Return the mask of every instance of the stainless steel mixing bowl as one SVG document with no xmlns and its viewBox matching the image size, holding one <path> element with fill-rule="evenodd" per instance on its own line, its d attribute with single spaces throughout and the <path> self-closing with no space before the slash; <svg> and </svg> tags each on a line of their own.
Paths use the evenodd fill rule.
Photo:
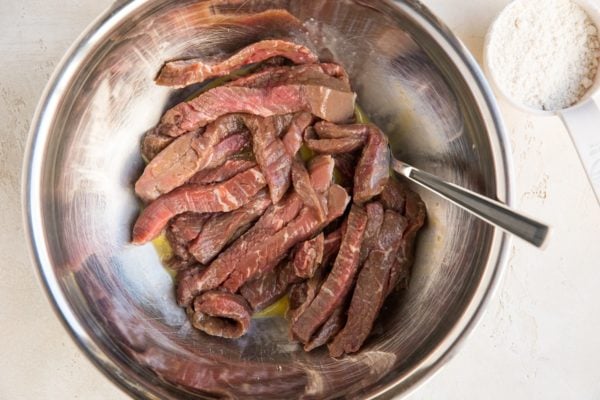
<svg viewBox="0 0 600 400">
<path fill-rule="evenodd" d="M 323 57 L 333 57 L 347 67 L 361 104 L 374 121 L 388 133 L 396 155 L 418 167 L 456 183 L 512 203 L 512 181 L 509 148 L 493 96 L 473 58 L 441 22 L 417 1 L 355 0 L 136 0 L 120 3 L 100 17 L 69 52 L 49 84 L 32 126 L 29 148 L 25 161 L 24 198 L 27 229 L 33 254 L 51 301 L 75 340 L 100 370 L 134 397 L 155 399 L 219 397 L 276 398 L 374 398 L 407 392 L 449 358 L 481 312 L 506 259 L 507 237 L 429 193 L 421 193 L 429 209 L 428 224 L 418 243 L 418 251 L 410 288 L 388 300 L 372 337 L 360 353 L 335 361 L 323 350 L 306 353 L 288 340 L 286 322 L 279 318 L 254 320 L 250 333 L 240 340 L 230 341 L 206 336 L 190 328 L 182 309 L 175 305 L 171 275 L 163 268 L 152 245 L 137 247 L 129 244 L 131 225 L 140 207 L 131 187 L 143 166 L 139 151 L 140 136 L 155 124 L 164 109 L 185 94 L 154 85 L 153 78 L 166 59 L 209 53 L 221 48 L 232 49 L 255 39 L 257 28 L 228 26 L 234 15 L 282 7 L 301 19 L 319 39 Z"/>
</svg>

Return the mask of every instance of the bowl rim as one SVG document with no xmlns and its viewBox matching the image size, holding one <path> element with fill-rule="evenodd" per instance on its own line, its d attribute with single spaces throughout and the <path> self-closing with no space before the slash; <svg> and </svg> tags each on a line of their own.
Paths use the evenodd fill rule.
<svg viewBox="0 0 600 400">
<path fill-rule="evenodd" d="M 64 92 L 79 71 L 88 55 L 106 36 L 109 31 L 131 15 L 149 0 L 118 0 L 93 21 L 75 41 L 58 64 L 44 90 L 35 112 L 29 132 L 23 164 L 21 199 L 24 225 L 30 256 L 36 268 L 38 278 L 56 314 L 69 334 L 88 359 L 111 381 L 128 395 L 141 399 L 154 399 L 161 394 L 136 377 L 128 376 L 117 362 L 104 353 L 101 346 L 89 332 L 70 307 L 68 299 L 61 289 L 58 279 L 53 270 L 45 235 L 43 218 L 41 214 L 42 196 L 40 186 L 46 143 Z M 436 17 L 429 9 L 417 0 L 382 0 L 392 12 L 400 10 L 418 22 L 441 45 L 465 79 L 471 79 L 469 87 L 474 95 L 478 95 L 477 103 L 485 107 L 482 111 L 490 115 L 484 117 L 497 134 L 489 136 L 496 173 L 496 189 L 500 198 L 510 206 L 515 203 L 513 162 L 510 144 L 495 97 L 481 69 L 469 51 L 441 20 Z M 479 284 L 465 309 L 449 332 L 423 360 L 404 375 L 387 383 L 371 394 L 368 398 L 377 398 L 381 396 L 407 395 L 420 386 L 453 357 L 480 320 L 489 301 L 498 287 L 498 283 L 507 263 L 511 237 L 495 228 L 491 243 L 490 256 Z"/>
</svg>

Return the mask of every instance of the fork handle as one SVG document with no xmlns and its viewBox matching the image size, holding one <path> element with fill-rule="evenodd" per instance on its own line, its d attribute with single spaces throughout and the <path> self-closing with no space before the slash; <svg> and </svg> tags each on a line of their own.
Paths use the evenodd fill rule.
<svg viewBox="0 0 600 400">
<path fill-rule="evenodd" d="M 403 162 L 393 159 L 392 164 L 393 170 L 420 185 L 443 197 L 467 211 L 485 221 L 534 245 L 541 248 L 547 239 L 549 227 L 509 208 L 505 204 L 443 180 L 433 175 L 423 171 Z"/>
</svg>

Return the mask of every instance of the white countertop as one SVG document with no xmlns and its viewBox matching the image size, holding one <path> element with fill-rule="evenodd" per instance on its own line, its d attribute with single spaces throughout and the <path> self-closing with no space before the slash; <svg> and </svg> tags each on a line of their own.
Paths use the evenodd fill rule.
<svg viewBox="0 0 600 400">
<path fill-rule="evenodd" d="M 500 102 L 512 144 L 516 171 L 517 207 L 553 226 L 551 241 L 543 252 L 515 240 L 511 250 L 509 266 L 481 322 L 467 339 L 456 356 L 435 375 L 410 395 L 409 399 L 600 399 L 600 377 L 597 359 L 600 354 L 600 212 L 566 131 L 557 117 L 532 117 Z M 126 395 L 99 373 L 77 348 L 55 316 L 37 280 L 27 252 L 21 220 L 20 199 L 20 177 L 23 152 L 30 120 L 42 90 L 54 67 L 72 41 L 112 1 L 108 0 L 2 0 L 0 7 L 0 95 L 0 170 L 0 219 L 6 225 L 0 234 L 0 253 L 5 261 L 0 269 L 0 399 L 127 399 Z M 461 38 L 477 59 L 481 60 L 483 37 L 492 19 L 508 1 L 424 0 L 426 4 Z"/>
</svg>

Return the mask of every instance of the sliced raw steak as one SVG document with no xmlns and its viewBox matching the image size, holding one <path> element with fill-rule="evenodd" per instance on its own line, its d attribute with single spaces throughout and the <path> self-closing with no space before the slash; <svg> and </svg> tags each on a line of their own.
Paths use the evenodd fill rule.
<svg viewBox="0 0 600 400">
<path fill-rule="evenodd" d="M 363 124 L 357 124 L 341 125 L 323 121 L 315 124 L 315 130 L 319 138 L 324 139 L 358 138 L 366 139 L 369 132 L 369 125 Z"/>
<path fill-rule="evenodd" d="M 331 76 L 335 77 L 339 79 L 345 83 L 350 88 L 350 79 L 348 74 L 344 67 L 338 64 L 332 63 L 322 63 L 321 65 L 324 70 L 324 72 Z"/>
<path fill-rule="evenodd" d="M 300 159 L 297 158 L 292 161 L 291 176 L 295 192 L 300 196 L 306 206 L 311 208 L 315 213 L 319 221 L 324 221 L 326 217 L 326 212 L 320 199 L 320 195 L 316 191 L 312 184 L 310 176 L 303 163 Z"/>
<path fill-rule="evenodd" d="M 317 218 L 311 208 L 304 207 L 296 218 L 274 235 L 267 238 L 257 245 L 249 249 L 243 260 L 223 284 L 223 288 L 234 293 L 246 282 L 273 268 L 287 253 L 294 245 L 311 237 L 321 230 L 328 224 L 341 216 L 344 212 L 350 199 L 346 191 L 337 185 L 332 185 L 328 192 L 328 212 L 326 220 L 322 221 Z"/>
<path fill-rule="evenodd" d="M 359 137 L 344 137 L 346 138 L 330 139 L 312 139 L 306 140 L 306 146 L 311 150 L 318 153 L 331 154 L 349 153 L 361 148 L 365 142 L 365 138 Z"/>
<path fill-rule="evenodd" d="M 289 292 L 289 306 L 286 315 L 290 320 L 292 317 L 299 308 L 306 302 L 308 286 L 307 285 L 308 281 L 302 281 L 298 283 L 291 285 Z"/>
<path fill-rule="evenodd" d="M 244 118 L 252 136 L 253 150 L 258 165 L 263 173 L 268 184 L 272 202 L 276 205 L 290 187 L 292 160 L 283 143 L 279 137 L 281 133 L 291 121 L 291 116 L 277 116 L 268 118 L 264 118 L 248 116 Z"/>
<path fill-rule="evenodd" d="M 167 147 L 174 141 L 173 137 L 160 134 L 156 129 L 152 129 L 147 132 L 144 135 L 141 142 L 141 152 L 144 160 L 148 163 L 158 155 L 162 151 Z"/>
<path fill-rule="evenodd" d="M 216 167 L 224 163 L 228 156 L 240 150 L 246 144 L 247 140 L 240 141 L 238 136 L 233 142 L 227 137 L 246 130 L 240 117 L 236 115 L 229 115 L 216 121 L 208 127 L 204 133 L 191 132 L 179 137 L 149 163 L 135 185 L 136 194 L 145 201 L 152 201 L 161 195 L 169 192 L 185 183 L 199 170 Z M 224 141 L 221 147 L 217 146 Z"/>
<path fill-rule="evenodd" d="M 179 305 L 188 305 L 196 294 L 216 288 L 225 281 L 240 262 L 245 262 L 245 258 L 249 248 L 256 246 L 283 228 L 286 224 L 297 216 L 303 205 L 301 199 L 294 193 L 290 193 L 276 205 L 272 204 L 252 228 L 239 238 L 217 257 L 203 273 L 181 280 L 177 286 L 177 300 Z"/>
<path fill-rule="evenodd" d="M 142 211 L 133 228 L 133 244 L 143 244 L 158 236 L 169 220 L 174 216 L 188 212 L 204 213 L 225 212 L 231 211 L 239 208 L 245 204 L 263 188 L 267 185 L 263 176 L 256 168 L 252 168 L 225 182 L 209 186 L 195 185 L 187 185 L 179 188 L 165 195 L 154 201 Z"/>
<path fill-rule="evenodd" d="M 370 125 L 369 134 L 366 146 L 364 147 L 355 171 L 353 197 L 354 202 L 358 204 L 362 204 L 381 193 L 386 185 L 390 175 L 390 151 L 387 138 L 375 125 Z"/>
<path fill-rule="evenodd" d="M 417 234 L 424 224 L 426 217 L 426 207 L 419 195 L 406 187 L 405 210 L 405 216 L 409 222 L 403 233 L 400 248 L 397 253 L 395 262 L 390 273 L 390 277 L 386 292 L 389 293 L 396 287 L 407 287 L 412 265 L 414 261 L 415 243 Z"/>
<path fill-rule="evenodd" d="M 303 139 L 306 143 L 307 142 L 310 140 L 316 140 L 317 138 L 316 132 L 313 126 L 310 126 L 306 129 L 305 130 L 303 135 Z"/>
<path fill-rule="evenodd" d="M 295 275 L 301 278 L 309 279 L 313 276 L 316 270 L 321 264 L 323 260 L 324 248 L 324 234 L 322 233 L 313 238 L 304 242 L 299 245 L 293 259 L 293 268 Z"/>
<path fill-rule="evenodd" d="M 322 264 L 324 265 L 330 262 L 334 256 L 336 256 L 340 248 L 341 242 L 342 242 L 343 230 L 342 228 L 339 228 L 334 231 L 330 233 L 325 236 L 324 244 L 323 259 Z"/>
<path fill-rule="evenodd" d="M 358 162 L 358 157 L 356 153 L 349 153 L 337 154 L 333 156 L 336 170 L 337 170 L 337 178 L 341 181 L 339 182 L 342 186 L 351 188 L 354 183 L 354 178 L 356 166 Z"/>
<path fill-rule="evenodd" d="M 254 311 L 259 311 L 269 306 L 285 295 L 288 289 L 291 284 L 301 281 L 294 273 L 292 265 L 288 260 L 284 260 L 275 268 L 269 271 L 252 281 L 247 283 L 240 288 L 240 293 L 248 302 Z"/>
<path fill-rule="evenodd" d="M 197 172 L 189 181 L 189 183 L 208 185 L 208 184 L 219 183 L 230 179 L 236 175 L 249 169 L 257 166 L 256 162 L 248 159 L 238 158 L 240 159 L 233 158 L 227 160 L 224 164 L 218 167 Z"/>
<path fill-rule="evenodd" d="M 282 40 L 264 40 L 247 46 L 232 56 L 224 60 L 208 61 L 200 59 L 180 60 L 166 63 L 161 70 L 156 80 L 157 84 L 165 86 L 182 87 L 201 82 L 211 78 L 228 75 L 232 72 L 246 65 L 263 61 L 271 58 L 280 56 L 290 60 L 296 64 L 314 63 L 318 61 L 317 56 L 304 46 Z"/>
<path fill-rule="evenodd" d="M 237 113 L 246 113 L 264 117 L 294 113 L 303 111 L 312 113 L 318 117 L 333 122 L 344 122 L 353 116 L 356 94 L 351 92 L 341 91 L 318 85 L 310 85 L 292 84 L 265 88 L 227 87 L 218 87 L 208 91 L 189 101 L 180 103 L 165 113 L 157 127 L 159 133 L 176 137 L 191 131 L 195 131 L 226 114 Z"/>
<path fill-rule="evenodd" d="M 229 136 L 216 145 L 214 146 L 212 160 L 209 164 L 210 167 L 215 166 L 220 166 L 232 156 L 242 152 L 250 146 L 250 139 L 246 132 L 242 133 Z"/>
<path fill-rule="evenodd" d="M 323 193 L 328 190 L 332 183 L 334 171 L 335 163 L 333 159 L 330 155 L 317 155 L 309 161 L 308 168 L 312 187 L 314 188 L 317 193 Z"/>
<path fill-rule="evenodd" d="M 347 92 L 352 91 L 349 83 L 330 73 L 334 69 L 328 64 L 312 64 L 310 65 L 295 66 L 291 67 L 285 66 L 267 67 L 253 74 L 237 79 L 226 84 L 226 86 L 230 86 L 252 88 L 266 88 L 284 85 L 297 84 L 307 84 L 327 87 L 331 89 Z"/>
<path fill-rule="evenodd" d="M 348 312 L 347 322 L 342 330 L 329 345 L 330 356 L 339 357 L 343 354 L 356 352 L 362 345 L 371 331 L 374 322 L 382 306 L 387 293 L 389 275 L 402 239 L 402 233 L 406 225 L 406 218 L 391 210 L 386 209 L 375 247 L 370 251 L 367 259 L 359 274 Z"/>
<path fill-rule="evenodd" d="M 199 265 L 195 259 L 191 255 L 187 255 L 188 259 L 184 259 L 177 256 L 174 256 L 167 260 L 166 265 L 171 269 L 175 271 L 185 270 Z"/>
<path fill-rule="evenodd" d="M 364 209 L 355 205 L 351 210 L 347 220 L 340 249 L 333 267 L 326 280 L 321 287 L 316 297 L 306 309 L 296 320 L 292 325 L 292 332 L 302 343 L 307 343 L 318 328 L 332 315 L 333 311 L 342 304 L 352 285 L 355 276 L 359 268 L 358 264 L 360 249 L 367 223 L 367 215 Z"/>
<path fill-rule="evenodd" d="M 250 325 L 252 311 L 244 298 L 238 295 L 217 291 L 210 291 L 202 294 L 194 299 L 191 321 L 194 327 L 210 335 L 215 336 L 232 339 L 241 337 L 246 333 Z"/>
<path fill-rule="evenodd" d="M 294 117 L 288 128 L 287 132 L 283 135 L 281 139 L 288 154 L 293 157 L 297 154 L 302 145 L 304 130 L 312 123 L 313 119 L 312 115 L 309 113 L 297 113 Z"/>
<path fill-rule="evenodd" d="M 188 246 L 200 233 L 205 223 L 211 216 L 210 214 L 184 213 L 172 219 L 169 224 L 166 231 L 166 237 L 175 255 L 183 260 L 187 260 L 191 257 L 188 251 Z"/>
<path fill-rule="evenodd" d="M 342 238 L 342 230 L 341 228 L 327 235 L 324 241 L 324 250 L 323 254 L 322 267 L 317 269 L 314 275 L 307 281 L 293 286 L 290 295 L 290 308 L 288 312 L 288 317 L 292 322 L 296 320 L 310 304 L 318 292 L 318 290 L 326 277 L 326 272 L 324 269 L 330 262 L 333 257 L 338 253 Z"/>
<path fill-rule="evenodd" d="M 384 210 L 382 205 L 377 202 L 367 203 L 366 208 L 368 220 L 364 238 L 360 252 L 359 264 L 362 265 L 366 259 L 371 249 L 375 248 L 377 243 L 379 233 L 384 217 Z"/>
<path fill-rule="evenodd" d="M 196 275 L 206 268 L 207 267 L 197 264 L 194 265 L 190 267 L 178 270 L 176 274 L 174 279 L 175 283 L 177 283 L 186 277 Z"/>
<path fill-rule="evenodd" d="M 345 307 L 342 306 L 337 308 L 323 325 L 318 329 L 309 342 L 304 345 L 304 350 L 308 352 L 325 344 L 339 332 L 343 327 L 346 319 L 345 312 Z"/>
<path fill-rule="evenodd" d="M 381 194 L 380 200 L 383 205 L 385 209 L 390 209 L 398 212 L 404 215 L 405 211 L 405 206 L 407 194 L 410 190 L 407 186 L 401 183 L 395 178 L 390 178 L 384 189 Z"/>
<path fill-rule="evenodd" d="M 287 316 L 292 325 L 302 313 L 306 310 L 317 294 L 326 277 L 326 272 L 323 268 L 319 268 L 313 277 L 305 281 L 292 285 L 290 292 L 290 302 Z M 290 337 L 294 339 L 293 331 L 290 328 Z"/>
<path fill-rule="evenodd" d="M 225 213 L 212 216 L 204 225 L 202 230 L 189 247 L 189 251 L 201 264 L 208 264 L 213 258 L 217 256 L 222 249 L 250 228 L 251 224 L 260 217 L 271 204 L 271 201 L 267 191 L 263 189 L 249 202 L 242 207 L 229 213 Z"/>
</svg>

